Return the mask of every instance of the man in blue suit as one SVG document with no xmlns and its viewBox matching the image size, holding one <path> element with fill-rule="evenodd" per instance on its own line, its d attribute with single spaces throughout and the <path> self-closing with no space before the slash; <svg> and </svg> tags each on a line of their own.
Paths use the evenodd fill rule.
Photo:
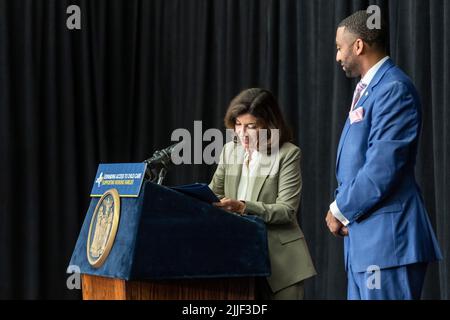
<svg viewBox="0 0 450 320">
<path fill-rule="evenodd" d="M 379 29 L 368 29 L 367 22 L 370 16 L 364 11 L 359 11 L 339 23 L 336 36 L 337 58 L 348 78 L 362 77 L 355 90 L 348 118 L 342 133 L 337 154 L 336 172 L 338 184 L 335 194 L 335 200 L 331 205 L 326 217 L 327 226 L 333 234 L 344 236 L 345 263 L 348 279 L 348 299 L 419 299 L 428 263 L 441 259 L 441 253 L 424 205 L 414 172 L 421 125 L 421 106 L 417 91 L 411 81 L 392 61 L 386 54 L 387 32 L 383 23 Z"/>
</svg>

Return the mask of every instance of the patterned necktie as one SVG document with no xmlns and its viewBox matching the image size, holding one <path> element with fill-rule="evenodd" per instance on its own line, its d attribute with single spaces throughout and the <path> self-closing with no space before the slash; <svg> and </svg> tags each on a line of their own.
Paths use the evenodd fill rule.
<svg viewBox="0 0 450 320">
<path fill-rule="evenodd" d="M 366 84 L 361 81 L 357 84 L 354 95 L 354 97 L 350 111 L 350 112 L 353 111 L 354 108 L 357 103 L 360 99 L 362 91 L 367 87 L 367 84 Z"/>
</svg>

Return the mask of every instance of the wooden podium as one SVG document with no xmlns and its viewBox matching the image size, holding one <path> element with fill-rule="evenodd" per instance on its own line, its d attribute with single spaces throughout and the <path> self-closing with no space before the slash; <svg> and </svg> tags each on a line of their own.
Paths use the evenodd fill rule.
<svg viewBox="0 0 450 320">
<path fill-rule="evenodd" d="M 130 281 L 82 274 L 82 288 L 83 300 L 254 300 L 254 278 L 232 279 L 182 280 L 150 281 Z"/>
<path fill-rule="evenodd" d="M 96 207 L 101 199 L 93 197 L 70 262 L 70 266 L 77 266 L 81 273 L 83 299 L 89 300 L 254 300 L 255 277 L 264 277 L 270 275 L 270 265 L 267 249 L 267 236 L 264 222 L 256 217 L 244 217 L 228 213 L 209 204 L 190 197 L 166 187 L 147 182 L 143 185 L 139 198 L 120 198 L 120 218 L 115 239 L 106 258 L 101 265 L 93 265 L 88 256 L 93 217 L 96 218 Z"/>
</svg>

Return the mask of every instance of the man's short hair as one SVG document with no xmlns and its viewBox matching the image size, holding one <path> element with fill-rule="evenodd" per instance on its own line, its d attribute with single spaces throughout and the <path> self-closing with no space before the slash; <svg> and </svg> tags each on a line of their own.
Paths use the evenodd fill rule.
<svg viewBox="0 0 450 320">
<path fill-rule="evenodd" d="M 387 52 L 388 34 L 388 28 L 386 23 L 384 19 L 381 19 L 381 28 L 368 29 L 367 22 L 372 15 L 363 10 L 356 12 L 350 16 L 341 21 L 337 28 L 344 27 L 350 32 L 354 34 L 365 42 L 370 46 L 382 51 Z"/>
</svg>

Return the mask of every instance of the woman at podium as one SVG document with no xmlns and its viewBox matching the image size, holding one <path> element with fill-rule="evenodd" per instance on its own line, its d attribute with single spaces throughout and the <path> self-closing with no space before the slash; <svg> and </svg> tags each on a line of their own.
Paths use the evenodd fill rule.
<svg viewBox="0 0 450 320">
<path fill-rule="evenodd" d="M 254 215 L 263 219 L 267 227 L 268 248 L 271 266 L 272 275 L 257 282 L 257 297 L 262 299 L 289 300 L 304 299 L 304 280 L 315 275 L 316 273 L 303 233 L 298 223 L 297 216 L 302 190 L 302 183 L 300 163 L 301 153 L 300 149 L 291 143 L 292 135 L 284 120 L 277 101 L 270 91 L 258 88 L 251 88 L 243 91 L 231 101 L 224 119 L 226 128 L 234 130 L 235 135 L 233 141 L 226 144 L 221 152 L 219 164 L 209 186 L 221 201 L 215 205 L 227 211 L 244 215 Z"/>
</svg>

